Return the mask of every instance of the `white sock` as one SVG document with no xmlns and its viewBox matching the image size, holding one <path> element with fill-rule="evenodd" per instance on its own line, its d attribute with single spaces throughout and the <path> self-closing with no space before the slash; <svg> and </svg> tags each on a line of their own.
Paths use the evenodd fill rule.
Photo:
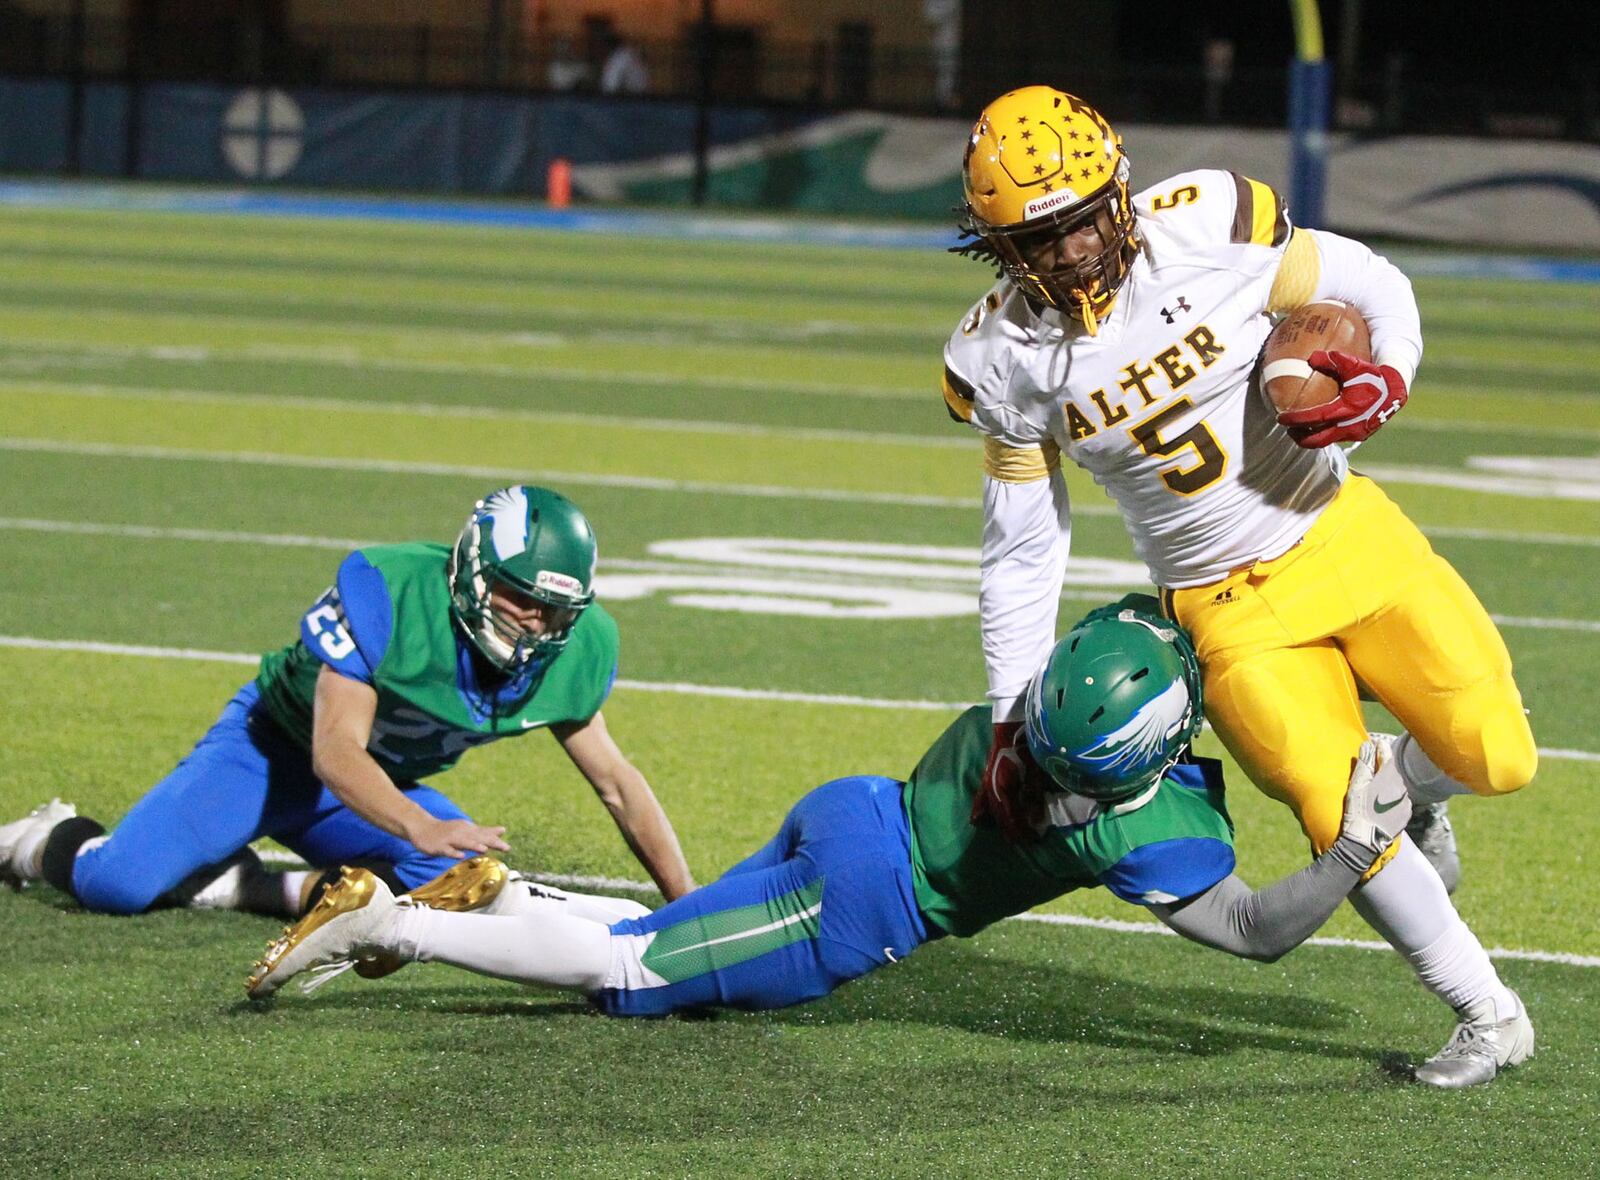
<svg viewBox="0 0 1600 1180">
<path fill-rule="evenodd" d="M 1470 788 L 1449 776 L 1425 753 L 1412 734 L 1403 733 L 1395 746 L 1395 755 L 1409 795 L 1415 803 L 1426 805 L 1445 801 L 1452 796 L 1471 794 Z"/>
<path fill-rule="evenodd" d="M 498 916 L 513 916 L 528 914 L 564 913 L 569 916 L 609 925 L 620 920 L 638 918 L 651 912 L 649 908 L 633 899 L 576 893 L 518 879 L 509 882 L 491 905 L 478 912 Z"/>
<path fill-rule="evenodd" d="M 1362 917 L 1410 963 L 1424 986 L 1459 1012 L 1486 1000 L 1494 1001 L 1498 1020 L 1516 1014 L 1517 999 L 1501 981 L 1481 943 L 1457 914 L 1435 870 L 1410 840 L 1403 835 L 1397 855 L 1370 880 L 1351 893 L 1350 900 Z"/>
<path fill-rule="evenodd" d="M 312 874 L 310 871 L 284 871 L 281 882 L 283 902 L 286 914 L 293 917 L 301 914 L 301 903 L 305 882 Z"/>
<path fill-rule="evenodd" d="M 1408 956 L 1416 970 L 1420 981 L 1459 1012 L 1464 1012 L 1486 1002 L 1492 1002 L 1494 1020 L 1504 1020 L 1516 1015 L 1519 1005 L 1517 998 L 1500 980 L 1484 948 L 1459 916 L 1454 926 L 1426 948 Z"/>
<path fill-rule="evenodd" d="M 542 913 L 506 916 L 440 911 L 423 906 L 403 906 L 386 933 L 385 948 L 408 960 L 443 962 L 472 971 L 511 981 L 592 992 L 601 988 L 612 964 L 611 937 L 606 925 L 560 912 L 550 905 Z"/>
</svg>

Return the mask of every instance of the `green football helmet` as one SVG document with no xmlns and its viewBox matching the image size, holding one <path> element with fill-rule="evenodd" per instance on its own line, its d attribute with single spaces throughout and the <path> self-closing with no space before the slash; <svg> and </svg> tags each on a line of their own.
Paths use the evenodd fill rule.
<svg viewBox="0 0 1600 1180">
<path fill-rule="evenodd" d="M 512 674 L 534 660 L 551 658 L 564 647 L 579 616 L 592 601 L 597 549 L 593 530 L 585 516 L 571 501 L 549 489 L 517 484 L 491 493 L 475 505 L 447 564 L 453 615 L 469 640 L 495 666 Z M 544 633 L 534 636 L 493 606 L 491 592 L 498 586 L 547 606 Z"/>
<path fill-rule="evenodd" d="M 1191 640 L 1180 626 L 1144 610 L 1118 603 L 1118 609 L 1094 611 L 1058 642 L 1030 685 L 1025 701 L 1025 735 L 1034 759 L 1062 789 L 1101 801 L 1127 803 L 1153 789 L 1198 733 L 1203 721 L 1200 669 Z"/>
</svg>

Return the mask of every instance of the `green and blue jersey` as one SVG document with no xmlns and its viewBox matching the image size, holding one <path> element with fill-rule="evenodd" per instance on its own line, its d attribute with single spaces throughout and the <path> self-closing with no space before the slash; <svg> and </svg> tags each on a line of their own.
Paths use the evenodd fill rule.
<svg viewBox="0 0 1600 1180">
<path fill-rule="evenodd" d="M 968 937 L 999 919 L 1022 912 L 1072 890 L 1103 886 L 1126 901 L 1144 905 L 1168 903 L 1203 892 L 1231 873 L 1235 864 L 1232 823 L 1226 811 L 1219 764 L 1206 758 L 1173 766 L 1151 797 L 1135 806 L 1107 804 L 1063 792 L 1049 795 L 1048 826 L 1036 842 L 1012 845 L 991 825 L 973 825 L 969 819 L 993 736 L 990 707 L 978 705 L 960 716 L 921 758 L 902 791 L 910 828 L 913 878 L 918 906 L 928 923 L 948 934 Z"/>
<path fill-rule="evenodd" d="M 266 708 L 281 728 L 302 747 L 310 748 L 316 678 L 324 666 L 375 688 L 378 703 L 368 750 L 395 781 L 414 781 L 450 768 L 468 748 L 555 724 L 586 721 L 599 711 L 617 674 L 618 637 L 615 621 L 596 603 L 579 616 L 566 647 L 549 660 L 535 661 L 512 677 L 485 682 L 468 643 L 452 616 L 446 570 L 450 551 L 444 545 L 417 543 L 366 547 L 350 554 L 340 566 L 334 583 L 303 616 L 298 641 L 263 657 L 256 681 Z"/>
<path fill-rule="evenodd" d="M 774 840 L 709 884 L 643 917 L 614 924 L 618 966 L 593 998 L 612 1015 L 658 1015 L 710 1005 L 763 1009 L 807 1001 L 910 953 L 932 937 L 972 935 L 994 922 L 1078 888 L 1103 886 L 1134 904 L 1161 904 L 1206 891 L 1233 872 L 1234 853 L 1218 763 L 1207 759 L 1178 765 L 1138 804 L 1107 805 L 1059 791 L 1050 794 L 1048 826 L 1033 844 L 1009 845 L 992 825 L 974 826 L 969 818 L 992 740 L 991 710 L 982 706 L 963 713 L 929 749 L 906 782 L 871 775 L 839 779 L 815 789 L 793 806 Z"/>
</svg>

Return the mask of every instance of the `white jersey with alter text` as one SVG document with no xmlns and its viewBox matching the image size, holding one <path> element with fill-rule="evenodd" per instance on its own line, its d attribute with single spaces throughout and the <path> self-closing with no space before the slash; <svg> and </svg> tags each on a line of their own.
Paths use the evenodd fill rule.
<svg viewBox="0 0 1600 1180">
<path fill-rule="evenodd" d="M 1182 173 L 1134 198 L 1143 245 L 1115 303 L 1094 336 L 1051 310 L 1036 312 L 1008 279 L 1002 279 L 965 319 L 946 347 L 947 382 L 970 389 L 970 422 L 992 439 L 1011 448 L 1054 447 L 1087 470 L 1116 501 L 1137 551 L 1158 586 L 1201 585 L 1254 560 L 1276 556 L 1294 544 L 1337 491 L 1347 468 L 1339 449 L 1306 450 L 1290 441 L 1253 377 L 1256 359 L 1272 326 L 1267 306 L 1290 235 L 1287 218 L 1268 187 L 1222 170 Z"/>
</svg>

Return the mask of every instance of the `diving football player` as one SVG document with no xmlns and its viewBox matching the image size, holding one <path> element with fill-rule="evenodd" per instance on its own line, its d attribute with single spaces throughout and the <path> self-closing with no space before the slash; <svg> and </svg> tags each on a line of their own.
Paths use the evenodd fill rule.
<svg viewBox="0 0 1600 1180">
<path fill-rule="evenodd" d="M 595 539 L 590 523 L 572 502 L 544 488 L 512 485 L 477 502 L 453 547 L 427 543 L 381 545 L 355 550 L 340 564 L 334 584 L 304 613 L 297 642 L 263 656 L 257 676 L 237 693 L 193 751 L 110 831 L 57 800 L 0 829 L 0 876 L 19 882 L 41 877 L 94 911 L 133 915 L 164 904 L 247 909 L 291 918 L 301 914 L 344 865 L 364 864 L 400 893 L 425 884 L 468 855 L 506 849 L 502 827 L 480 825 L 424 780 L 444 772 L 474 746 L 547 728 L 597 793 L 625 840 L 667 898 L 679 897 L 694 886 L 673 830 L 644 776 L 619 750 L 600 711 L 616 674 L 618 639 L 615 621 L 594 599 Z M 312 871 L 268 874 L 248 845 L 269 835 L 303 857 Z"/>
<path fill-rule="evenodd" d="M 811 1000 L 946 935 L 963 937 L 1070 890 L 1103 886 L 1192 939 L 1237 955 L 1271 961 L 1317 930 L 1405 826 L 1411 805 L 1386 746 L 1369 742 L 1354 761 L 1338 834 L 1306 869 L 1257 892 L 1234 875 L 1233 835 L 1217 762 L 1189 755 L 1188 744 L 1201 725 L 1201 675 L 1187 637 L 1144 599 L 1093 612 L 1055 647 L 1027 690 L 1026 745 L 1039 805 L 1032 842 L 1014 843 L 968 818 L 986 761 L 992 723 L 987 705 L 967 710 L 928 750 L 906 781 L 863 774 L 819 786 L 793 807 L 773 841 L 710 884 L 646 916 L 606 922 L 573 914 L 572 895 L 545 897 L 539 887 L 509 880 L 499 863 L 482 857 L 445 874 L 462 882 L 492 876 L 503 885 L 474 913 L 441 912 L 392 895 L 379 878 L 352 869 L 301 922 L 271 944 L 246 984 L 251 996 L 265 997 L 305 970 L 313 987 L 367 956 L 445 962 L 504 979 L 584 991 L 611 1016 L 653 1016 L 710 1005 L 763 1010 Z M 1429 1062 L 1422 1070 L 1460 1078 L 1456 1064 Z M 1530 1027 L 1517 1052 L 1532 1051 Z"/>
<path fill-rule="evenodd" d="M 1329 232 L 1292 226 L 1282 199 L 1265 184 L 1226 170 L 1189 170 L 1132 195 L 1123 142 L 1103 116 L 1077 96 L 1035 85 L 1003 95 L 983 110 L 964 157 L 966 252 L 999 267 L 999 279 L 965 316 L 945 347 L 944 399 L 951 414 L 983 434 L 985 478 L 979 616 L 995 727 L 979 812 L 1009 827 L 1025 686 L 1054 637 L 1060 583 L 1070 541 L 1070 509 L 1059 456 L 1081 464 L 1113 498 L 1169 616 L 1192 633 L 1204 673 L 1208 720 L 1260 789 L 1293 809 L 1316 854 L 1338 837 L 1345 769 L 1367 735 L 1357 686 L 1370 690 L 1405 726 L 1394 759 L 1416 805 L 1411 833 L 1377 863 L 1351 902 L 1459 1017 L 1455 1037 L 1499 1038 L 1525 1019 L 1509 989 L 1487 986 L 1494 968 L 1447 898 L 1460 867 L 1443 804 L 1454 794 L 1505 795 L 1535 775 L 1537 752 L 1503 639 L 1466 583 L 1373 481 L 1352 471 L 1339 443 L 1362 442 L 1403 407 L 1423 349 L 1418 308 L 1405 274 L 1362 244 Z M 1369 324 L 1374 360 L 1323 351 L 1309 361 L 1340 383 L 1337 397 L 1321 407 L 1278 415 L 1261 395 L 1253 368 L 1276 314 L 1330 297 L 1353 305 Z M 1487 997 L 1469 1010 L 1462 994 Z"/>
</svg>

